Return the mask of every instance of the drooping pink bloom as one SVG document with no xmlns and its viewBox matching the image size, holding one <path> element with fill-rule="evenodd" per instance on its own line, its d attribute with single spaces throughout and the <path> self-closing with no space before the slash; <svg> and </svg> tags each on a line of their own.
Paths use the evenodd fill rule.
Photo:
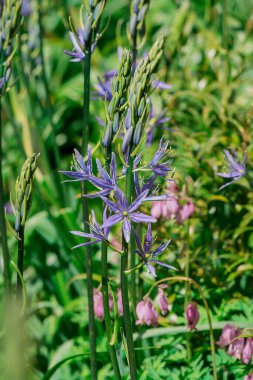
<svg viewBox="0 0 253 380">
<path fill-rule="evenodd" d="M 229 345 L 227 353 L 228 355 L 233 356 L 238 359 L 241 359 L 244 347 L 244 338 L 239 338 L 235 340 Z"/>
<path fill-rule="evenodd" d="M 239 336 L 241 331 L 236 327 L 232 325 L 228 324 L 226 324 L 223 328 L 221 335 L 218 342 L 217 343 L 221 348 L 225 348 L 224 347 L 229 345 L 232 340 L 236 337 Z"/>
<path fill-rule="evenodd" d="M 119 287 L 117 290 L 117 299 L 118 311 L 119 315 L 121 315 L 122 317 L 123 313 L 123 309 L 122 296 L 121 290 Z"/>
<path fill-rule="evenodd" d="M 186 316 L 188 328 L 190 328 L 190 330 L 192 330 L 196 329 L 196 326 L 199 321 L 200 317 L 200 316 L 197 305 L 195 302 L 190 302 L 187 307 L 186 312 Z"/>
<path fill-rule="evenodd" d="M 154 201 L 152 205 L 151 211 L 151 215 L 156 218 L 159 219 L 159 218 L 170 219 L 174 218 L 177 213 L 179 209 L 179 205 L 177 201 L 174 197 L 170 197 L 168 200 L 160 201 Z"/>
<path fill-rule="evenodd" d="M 109 308 L 111 312 L 113 309 L 114 303 L 113 302 L 113 298 L 111 294 L 111 293 L 108 294 L 109 298 Z"/>
<path fill-rule="evenodd" d="M 98 289 L 93 289 L 93 296 L 94 308 L 94 312 L 97 317 L 100 321 L 102 321 L 104 317 L 104 312 L 103 297 L 102 292 Z M 113 299 L 111 294 L 109 292 L 109 308 L 111 312 L 113 309 Z"/>
<path fill-rule="evenodd" d="M 253 339 L 251 338 L 247 338 L 246 341 L 246 343 L 243 350 L 242 357 L 242 361 L 244 364 L 248 364 L 250 362 L 253 355 Z"/>
<path fill-rule="evenodd" d="M 190 201 L 188 203 L 181 207 L 179 211 L 177 213 L 176 218 L 178 223 L 181 224 L 186 220 L 190 218 L 194 212 L 195 208 L 194 204 Z"/>
<path fill-rule="evenodd" d="M 150 298 L 145 298 L 137 304 L 136 308 L 136 312 L 138 319 L 136 322 L 136 325 L 146 325 L 151 326 L 149 325 L 157 326 L 158 324 L 158 314 L 155 309 L 153 303 Z"/>
<path fill-rule="evenodd" d="M 165 293 L 163 289 L 159 287 L 158 290 L 158 296 L 157 298 L 159 307 L 160 307 L 162 315 L 166 315 L 169 309 L 169 303 Z"/>
<path fill-rule="evenodd" d="M 104 312 L 103 301 L 102 292 L 98 289 L 94 289 L 93 292 L 94 311 L 94 312 L 96 316 L 100 321 L 102 320 L 104 316 Z"/>
<path fill-rule="evenodd" d="M 253 380 L 253 375 L 251 374 L 249 374 L 245 376 L 244 379 L 245 380 Z"/>
<path fill-rule="evenodd" d="M 170 182 L 169 187 L 168 185 L 168 190 L 169 194 L 171 192 L 175 194 L 179 192 L 179 188 L 177 184 L 174 182 Z"/>
</svg>

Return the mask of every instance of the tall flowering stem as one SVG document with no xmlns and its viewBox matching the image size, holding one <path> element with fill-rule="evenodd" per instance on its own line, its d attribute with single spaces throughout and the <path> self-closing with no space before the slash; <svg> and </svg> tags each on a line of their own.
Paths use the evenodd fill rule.
<svg viewBox="0 0 253 380">
<path fill-rule="evenodd" d="M 86 266 L 87 282 L 88 304 L 89 326 L 90 352 L 91 352 L 90 362 L 91 364 L 91 379 L 93 380 L 97 379 L 96 360 L 96 349 L 95 326 L 94 306 L 93 297 L 93 290 L 92 267 L 92 250 L 91 246 L 85 246 Z M 83 89 L 84 93 L 83 116 L 82 143 L 82 151 L 84 155 L 86 154 L 89 138 L 89 120 L 90 98 L 90 73 L 91 51 L 91 39 L 88 39 L 86 46 L 86 55 L 84 61 L 84 78 Z M 87 223 L 89 220 L 89 212 L 88 199 L 83 197 L 82 202 L 83 217 L 84 227 L 84 232 L 87 233 L 89 232 L 89 228 Z M 82 188 L 82 194 L 87 194 L 87 185 L 86 181 L 83 181 L 81 186 Z"/>
<path fill-rule="evenodd" d="M 128 270 L 128 261 L 129 245 L 126 241 L 122 233 L 123 239 L 123 254 L 121 257 L 121 286 L 123 309 L 123 315 L 127 346 L 130 371 L 131 380 L 136 380 L 137 378 L 136 360 L 134 347 L 133 336 L 130 307 L 129 303 L 128 286 L 128 281 L 126 273 L 124 272 Z M 133 178 L 132 180 L 133 172 L 133 160 L 130 154 L 129 165 L 127 169 L 126 178 L 126 196 L 129 205 L 131 202 L 132 188 Z"/>
<path fill-rule="evenodd" d="M 89 124 L 90 102 L 90 75 L 91 55 L 95 48 L 98 41 L 102 34 L 100 31 L 100 21 L 103 10 L 106 4 L 106 0 L 91 0 L 85 3 L 86 10 L 85 15 L 82 8 L 80 12 L 80 26 L 77 31 L 73 26 L 71 18 L 69 19 L 70 25 L 70 36 L 73 46 L 72 51 L 65 51 L 65 54 L 71 57 L 71 62 L 80 62 L 84 61 L 84 66 L 83 73 L 84 77 L 83 88 L 84 93 L 82 138 L 82 154 L 86 155 L 89 139 Z M 96 357 L 95 321 L 94 314 L 93 287 L 92 270 L 92 253 L 91 246 L 87 245 L 85 249 L 86 261 L 87 286 L 88 300 L 89 329 L 91 368 L 91 380 L 97 380 Z M 84 197 L 82 201 L 82 205 L 84 228 L 84 234 L 88 234 L 89 230 L 88 224 L 89 218 L 89 213 L 88 200 Z M 86 181 L 83 181 L 81 188 L 82 194 L 87 194 L 87 188 Z"/>
<path fill-rule="evenodd" d="M 0 95 L 0 229 L 3 253 L 4 267 L 4 277 L 7 297 L 10 292 L 11 281 L 10 278 L 10 259 L 7 240 L 5 216 L 4 204 L 2 164 L 3 158 L 2 135 L 2 96 L 5 95 L 8 88 L 8 83 L 11 73 L 11 60 L 14 54 L 12 43 L 13 39 L 18 33 L 22 20 L 20 11 L 21 9 L 21 0 L 7 0 L 2 3 L 0 18 Z"/>
<path fill-rule="evenodd" d="M 189 223 L 187 223 L 187 233 L 186 231 L 187 236 L 186 241 L 186 245 L 185 250 L 186 248 L 185 263 L 185 277 L 187 277 L 187 279 L 190 275 L 190 259 L 189 240 Z M 186 343 L 187 359 L 189 363 L 191 359 L 191 353 L 190 336 L 189 331 L 186 335 Z M 189 301 L 190 287 L 190 283 L 188 282 L 186 282 L 185 293 L 185 311 L 186 309 Z"/>
<path fill-rule="evenodd" d="M 102 286 L 102 290 L 104 310 L 104 318 L 106 330 L 107 337 L 109 346 L 109 350 L 111 361 L 113 367 L 115 378 L 116 380 L 120 380 L 121 378 L 116 352 L 114 344 L 111 344 L 112 330 L 112 326 L 111 322 L 109 302 L 108 275 L 107 247 L 106 241 L 102 241 L 101 260 L 101 266 Z M 109 173 L 110 168 L 111 156 L 111 145 L 106 150 L 106 168 Z"/>
<path fill-rule="evenodd" d="M 212 363 L 213 371 L 213 376 L 214 380 L 218 380 L 216 364 L 215 353 L 215 342 L 214 338 L 213 331 L 211 316 L 208 304 L 204 294 L 200 286 L 196 281 L 189 277 L 180 276 L 176 276 L 174 277 L 168 277 L 158 281 L 153 284 L 145 297 L 148 297 L 154 288 L 158 286 L 160 284 L 166 282 L 174 282 L 172 281 L 186 282 L 195 286 L 197 289 L 203 301 L 207 316 L 209 327 L 210 340 L 211 348 Z"/>
<path fill-rule="evenodd" d="M 2 163 L 3 159 L 2 140 L 2 101 L 0 96 L 0 228 L 2 248 L 3 253 L 4 269 L 4 278 L 6 290 L 6 292 L 7 296 L 10 292 L 11 281 L 10 280 L 10 259 L 7 240 L 6 225 L 5 218 L 3 188 L 3 182 Z"/>
</svg>

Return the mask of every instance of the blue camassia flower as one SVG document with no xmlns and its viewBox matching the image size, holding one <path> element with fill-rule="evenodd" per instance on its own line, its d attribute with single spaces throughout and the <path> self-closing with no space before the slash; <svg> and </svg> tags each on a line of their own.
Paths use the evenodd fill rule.
<svg viewBox="0 0 253 380">
<path fill-rule="evenodd" d="M 160 245 L 154 250 L 152 252 L 153 243 L 153 239 L 151 229 L 151 225 L 149 222 L 144 242 L 143 247 L 138 236 L 137 232 L 133 229 L 133 231 L 135 238 L 137 246 L 137 250 L 136 251 L 141 260 L 143 261 L 148 270 L 152 275 L 156 277 L 156 273 L 153 264 L 158 264 L 167 268 L 177 270 L 176 268 L 168 264 L 162 262 L 155 259 L 158 255 L 162 254 L 168 246 L 171 240 L 169 240 L 165 243 Z"/>
<path fill-rule="evenodd" d="M 115 156 L 114 152 L 111 159 L 110 168 L 111 177 L 103 167 L 99 159 L 96 160 L 97 169 L 101 177 L 97 177 L 93 175 L 92 166 L 92 155 L 90 146 L 88 146 L 88 159 L 86 165 L 83 158 L 79 152 L 75 149 L 74 157 L 71 171 L 59 171 L 71 178 L 65 182 L 83 181 L 87 180 L 88 181 L 100 190 L 100 191 L 94 194 L 85 194 L 82 196 L 89 198 L 93 198 L 101 196 L 105 196 L 109 194 L 113 190 L 117 191 L 117 180 L 116 167 Z"/>
<path fill-rule="evenodd" d="M 108 219 L 103 223 L 102 228 L 110 227 L 118 223 L 123 222 L 123 232 L 126 242 L 130 242 L 131 226 L 131 222 L 140 223 L 142 222 L 147 223 L 153 223 L 157 221 L 156 219 L 150 216 L 140 212 L 135 212 L 138 208 L 145 200 L 148 194 L 149 190 L 147 190 L 140 194 L 132 203 L 133 204 L 128 205 L 127 200 L 125 196 L 122 191 L 118 188 L 115 194 L 117 199 L 117 203 L 114 202 L 102 196 L 101 197 L 104 202 L 110 209 L 114 214 L 108 217 Z"/>
<path fill-rule="evenodd" d="M 74 170 L 68 171 L 60 171 L 60 173 L 62 173 L 66 175 L 72 179 L 65 181 L 66 182 L 80 181 L 87 180 L 92 176 L 92 159 L 91 148 L 92 147 L 88 146 L 88 156 L 87 165 L 85 164 L 82 156 L 79 152 L 78 150 L 74 149 L 73 161 L 72 168 Z"/>
<path fill-rule="evenodd" d="M 91 223 L 89 223 L 90 231 L 90 233 L 87 233 L 79 231 L 70 231 L 72 234 L 86 238 L 93 239 L 75 246 L 72 249 L 78 248 L 82 246 L 85 246 L 101 242 L 102 241 L 107 241 L 110 230 L 111 229 L 107 227 L 103 228 L 98 225 L 94 212 L 92 210 L 92 216 Z M 103 214 L 103 221 L 106 221 L 106 217 L 107 209 L 106 207 Z"/>
<path fill-rule="evenodd" d="M 172 160 L 168 158 L 168 151 L 169 141 L 167 141 L 163 143 L 163 137 L 160 141 L 158 149 L 155 154 L 153 158 L 150 162 L 148 166 L 154 173 L 155 174 L 162 177 L 166 177 L 169 172 L 171 171 L 171 167 L 170 166 L 172 162 Z"/>
<path fill-rule="evenodd" d="M 231 154 L 228 150 L 224 150 L 224 152 L 226 156 L 228 161 L 226 167 L 226 173 L 223 173 L 215 172 L 215 174 L 220 176 L 224 178 L 232 178 L 233 180 L 225 184 L 218 189 L 220 190 L 226 187 L 242 178 L 247 173 L 246 168 L 246 152 L 244 153 L 243 162 L 240 162 L 239 158 L 236 152 L 234 151 L 233 150 Z"/>
</svg>

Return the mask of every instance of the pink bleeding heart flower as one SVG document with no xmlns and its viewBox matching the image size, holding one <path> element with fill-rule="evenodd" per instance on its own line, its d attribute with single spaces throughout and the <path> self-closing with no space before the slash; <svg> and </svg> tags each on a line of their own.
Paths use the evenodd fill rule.
<svg viewBox="0 0 253 380">
<path fill-rule="evenodd" d="M 167 298 L 165 293 L 163 289 L 159 287 L 158 290 L 158 296 L 157 298 L 158 304 L 161 310 L 162 315 L 166 315 L 168 313 L 170 306 Z"/>
<path fill-rule="evenodd" d="M 251 374 L 249 374 L 245 376 L 244 379 L 245 380 L 253 380 L 253 375 Z"/>
<path fill-rule="evenodd" d="M 158 324 L 158 314 L 155 309 L 153 303 L 150 298 L 147 297 L 138 303 L 136 307 L 136 312 L 138 319 L 136 322 L 136 325 L 146 325 L 151 326 L 149 325 L 157 326 Z"/>
<path fill-rule="evenodd" d="M 123 313 L 123 308 L 122 295 L 121 290 L 119 287 L 117 290 L 117 299 L 118 311 L 119 315 L 121 315 L 122 317 Z"/>
<path fill-rule="evenodd" d="M 229 346 L 227 354 L 231 356 L 233 356 L 238 359 L 241 359 L 244 347 L 244 338 L 239 338 L 235 340 L 229 345 Z"/>
<path fill-rule="evenodd" d="M 248 364 L 250 362 L 253 355 L 253 339 L 251 338 L 247 338 L 246 341 L 246 343 L 243 350 L 242 357 L 242 361 L 244 364 Z"/>
<path fill-rule="evenodd" d="M 97 318 L 101 321 L 103 320 L 104 316 L 104 312 L 103 297 L 102 293 L 100 290 L 100 288 L 93 290 L 93 296 L 94 308 L 94 312 Z M 111 294 L 109 292 L 109 308 L 111 312 L 113 309 L 113 299 Z"/>
<path fill-rule="evenodd" d="M 196 326 L 199 321 L 200 317 L 200 316 L 197 305 L 195 302 L 190 302 L 187 307 L 186 311 L 186 315 L 187 323 L 189 329 L 192 330 L 196 329 Z"/>
<path fill-rule="evenodd" d="M 229 345 L 233 339 L 240 335 L 241 330 L 232 325 L 228 324 L 226 324 L 223 328 L 221 335 L 218 342 L 217 343 L 221 348 L 225 348 L 224 347 Z"/>
<path fill-rule="evenodd" d="M 194 204 L 190 201 L 189 202 L 180 208 L 176 216 L 177 220 L 178 223 L 181 224 L 186 220 L 190 218 L 194 212 L 195 208 Z"/>
</svg>

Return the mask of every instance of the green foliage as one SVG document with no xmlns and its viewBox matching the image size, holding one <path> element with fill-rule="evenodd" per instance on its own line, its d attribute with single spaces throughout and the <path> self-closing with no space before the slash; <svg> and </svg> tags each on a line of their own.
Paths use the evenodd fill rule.
<svg viewBox="0 0 253 380">
<path fill-rule="evenodd" d="M 181 226 L 173 220 L 158 220 L 157 242 L 172 238 L 170 247 L 160 260 L 176 263 L 183 276 L 188 252 L 190 259 L 190 276 L 200 284 L 210 307 L 214 329 L 214 337 L 217 342 L 222 328 L 228 321 L 240 327 L 252 327 L 253 315 L 252 295 L 253 291 L 253 228 L 252 183 L 245 178 L 219 192 L 218 188 L 225 182 L 213 174 L 224 165 L 222 149 L 232 147 L 241 154 L 247 149 L 247 168 L 251 172 L 253 139 L 252 116 L 253 1 L 230 1 L 225 13 L 221 1 L 178 1 L 158 0 L 151 1 L 146 21 L 146 38 L 138 52 L 139 58 L 149 49 L 161 33 L 167 34 L 165 56 L 156 77 L 172 85 L 171 91 L 155 91 L 152 96 L 157 114 L 164 108 L 170 119 L 164 130 L 156 128 L 154 144 L 148 149 L 143 141 L 141 147 L 145 160 L 150 159 L 163 135 L 168 138 L 173 149 L 175 172 L 174 177 L 180 188 L 180 195 L 184 201 L 191 199 L 196 207 L 193 217 Z M 83 81 L 79 65 L 70 63 L 62 51 L 70 47 L 68 35 L 67 16 L 71 14 L 73 22 L 77 26 L 79 0 L 51 1 L 45 0 L 42 11 L 44 58 L 53 117 L 51 121 L 46 104 L 47 92 L 43 78 L 38 26 L 38 5 L 33 1 L 33 13 L 23 21 L 19 47 L 12 59 L 12 89 L 3 100 L 4 202 L 9 202 L 9 193 L 15 190 L 15 180 L 26 157 L 37 151 L 41 153 L 33 187 L 33 202 L 26 225 L 24 281 L 26 285 L 28 301 L 26 327 L 28 334 L 27 353 L 33 369 L 30 374 L 31 379 L 73 380 L 86 379 L 90 376 L 85 258 L 82 250 L 71 251 L 71 247 L 80 243 L 79 237 L 69 234 L 69 230 L 79 230 L 82 223 L 78 184 L 61 183 L 64 179 L 57 171 L 69 169 L 73 148 L 81 146 Z M 198 303 L 201 315 L 199 331 L 190 332 L 191 360 L 187 357 L 187 332 L 184 314 L 185 284 L 171 282 L 166 292 L 172 307 L 166 317 L 160 317 L 158 328 L 141 327 L 137 330 L 141 335 L 136 340 L 140 380 L 213 380 L 210 352 L 209 330 L 206 314 L 201 298 L 196 289 L 190 288 L 190 298 Z M 117 44 L 126 49 L 130 47 L 126 29 L 129 22 L 130 12 L 127 1 L 107 0 L 103 19 L 110 18 L 108 27 L 98 42 L 98 46 L 92 57 L 92 86 L 97 83 L 97 76 L 118 67 Z M 241 380 L 250 370 L 250 365 L 246 366 L 217 347 L 216 359 L 219 380 Z M 98 379 L 113 379 L 103 323 L 96 321 L 97 349 L 99 353 Z M 97 116 L 106 121 L 105 107 L 102 101 L 94 100 L 91 105 L 91 144 L 104 164 L 104 153 L 98 142 L 104 132 L 96 120 Z M 109 251 L 109 272 L 114 288 L 119 285 L 118 270 L 118 258 L 114 252 Z M 100 246 L 96 245 L 93 251 L 94 284 L 99 286 L 101 269 Z M 119 346 L 120 366 L 124 379 L 128 379 L 127 363 L 123 346 Z M 139 272 L 144 283 L 142 296 L 148 291 L 153 281 L 145 272 Z M 13 260 L 16 260 L 16 239 L 9 235 L 9 246 Z M 89 200 L 90 209 L 101 212 L 100 200 Z M 54 157 L 55 140 L 60 154 L 60 168 Z M 168 276 L 167 270 L 157 270 L 158 280 Z M 14 215 L 8 215 L 9 223 L 14 224 Z M 3 279 L 0 275 L 0 290 L 3 295 Z M 117 239 L 119 231 L 115 228 L 113 236 Z M 17 272 L 12 268 L 13 283 Z M 54 142 L 52 130 L 54 126 L 56 137 Z M 156 289 L 151 296 L 156 297 Z"/>
</svg>

